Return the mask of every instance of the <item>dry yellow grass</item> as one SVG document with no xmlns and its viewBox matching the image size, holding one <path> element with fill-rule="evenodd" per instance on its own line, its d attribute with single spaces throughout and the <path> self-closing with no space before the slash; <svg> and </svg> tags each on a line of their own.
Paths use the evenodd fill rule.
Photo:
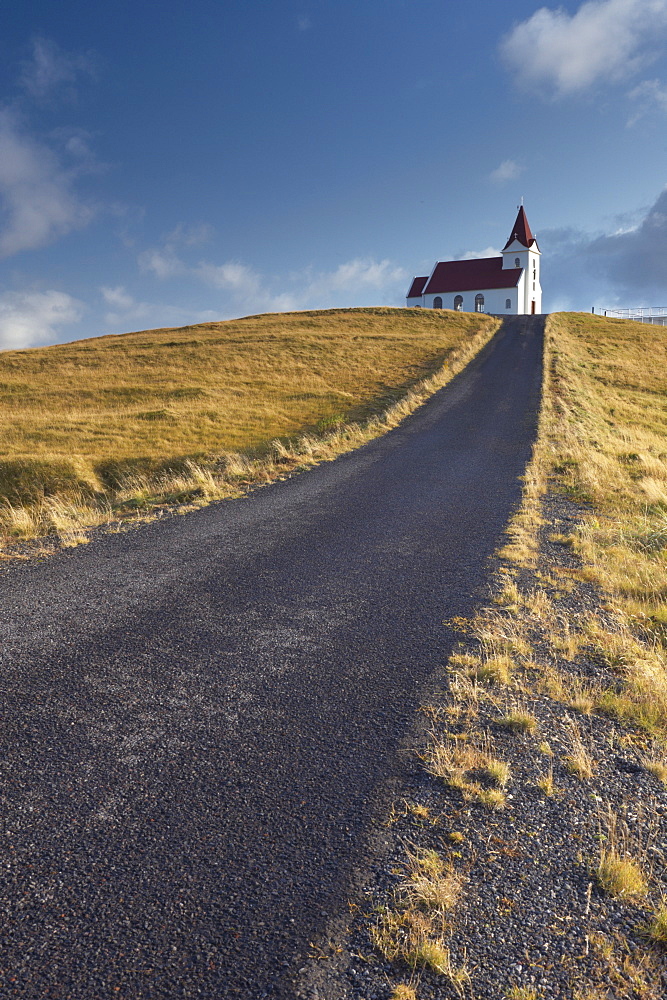
<svg viewBox="0 0 667 1000">
<path fill-rule="evenodd" d="M 504 790 L 511 777 L 510 766 L 492 755 L 492 741 L 488 734 L 481 735 L 475 741 L 459 740 L 452 736 L 431 733 L 429 741 L 420 755 L 426 769 L 430 774 L 443 780 L 446 785 L 461 792 L 464 801 L 476 801 L 491 810 L 502 809 L 506 801 Z"/>
<path fill-rule="evenodd" d="M 383 910 L 371 931 L 372 942 L 388 959 L 401 961 L 413 969 L 420 966 L 427 967 L 447 978 L 458 993 L 470 977 L 465 967 L 453 966 L 447 942 L 451 932 L 451 914 L 461 894 L 464 881 L 435 850 L 424 850 L 407 854 L 404 873 L 394 892 L 393 906 Z"/>
<path fill-rule="evenodd" d="M 542 430 L 544 465 L 549 464 L 573 497 L 589 502 L 592 508 L 571 541 L 583 561 L 585 574 L 605 591 L 616 614 L 616 626 L 611 629 L 598 619 L 586 622 L 586 637 L 627 682 L 622 692 L 612 689 L 599 693 L 597 706 L 621 719 L 651 732 L 667 730 L 667 444 L 667 340 L 663 328 L 578 314 L 556 314 L 548 318 L 547 333 L 552 360 L 550 372 L 551 398 Z"/>
<path fill-rule="evenodd" d="M 444 312 L 379 308 L 263 315 L 225 322 L 104 337 L 46 348 L 0 352 L 0 525 L 7 533 L 25 537 L 54 531 L 50 501 L 68 498 L 81 512 L 87 505 L 96 511 L 81 514 L 79 523 L 95 523 L 100 506 L 145 507 L 155 497 L 173 501 L 230 494 L 234 485 L 272 476 L 280 465 L 314 461 L 313 440 L 338 438 L 318 460 L 359 444 L 359 423 L 367 427 L 393 407 L 394 424 L 423 398 L 423 392 L 406 407 L 405 399 L 432 376 L 442 385 L 442 366 L 459 363 L 474 341 L 474 354 L 500 323 L 491 317 Z M 350 425 L 356 429 L 348 441 L 343 440 Z M 387 429 L 377 426 L 366 437 Z M 426 396 L 439 385 L 427 386 Z"/>
</svg>

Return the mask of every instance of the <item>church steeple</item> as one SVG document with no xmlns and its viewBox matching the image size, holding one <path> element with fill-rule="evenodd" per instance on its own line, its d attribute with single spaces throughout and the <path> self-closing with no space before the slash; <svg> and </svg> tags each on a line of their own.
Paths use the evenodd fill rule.
<svg viewBox="0 0 667 1000">
<path fill-rule="evenodd" d="M 516 241 L 529 250 L 534 244 L 537 248 L 536 240 L 531 231 L 523 205 L 520 205 L 518 212 L 511 234 L 503 250 L 506 250 Z"/>
</svg>

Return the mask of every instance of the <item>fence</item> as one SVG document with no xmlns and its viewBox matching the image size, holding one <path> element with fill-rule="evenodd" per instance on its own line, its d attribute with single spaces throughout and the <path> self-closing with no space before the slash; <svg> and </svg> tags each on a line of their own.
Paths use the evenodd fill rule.
<svg viewBox="0 0 667 1000">
<path fill-rule="evenodd" d="M 600 314 L 612 318 L 627 319 L 639 322 L 656 325 L 667 326 L 667 307 L 635 307 L 637 308 L 617 309 L 599 309 Z"/>
</svg>

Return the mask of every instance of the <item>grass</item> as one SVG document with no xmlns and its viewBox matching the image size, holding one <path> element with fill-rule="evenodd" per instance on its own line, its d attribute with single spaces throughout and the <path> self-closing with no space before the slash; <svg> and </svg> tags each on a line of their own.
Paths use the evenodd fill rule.
<svg viewBox="0 0 667 1000">
<path fill-rule="evenodd" d="M 557 789 L 555 785 L 553 774 L 553 768 L 551 765 L 547 772 L 540 776 L 536 783 L 545 796 L 552 797 L 557 793 Z"/>
<path fill-rule="evenodd" d="M 645 930 L 646 935 L 652 942 L 667 949 L 667 904 L 663 901 L 654 911 L 648 924 Z"/>
<path fill-rule="evenodd" d="M 570 753 L 563 756 L 562 760 L 565 767 L 568 772 L 582 780 L 590 780 L 595 774 L 596 763 L 588 751 L 583 742 L 578 727 L 572 723 L 570 734 L 571 748 Z"/>
<path fill-rule="evenodd" d="M 489 317 L 444 312 L 378 308 L 263 315 L 232 321 L 103 337 L 45 348 L 0 352 L 0 532 L 17 538 L 57 532 L 55 504 L 69 503 L 78 525 L 99 523 L 113 510 L 144 510 L 156 501 L 177 503 L 233 495 L 244 486 L 338 454 L 395 425 L 465 363 L 497 329 L 498 321 Z"/>
<path fill-rule="evenodd" d="M 616 898 L 638 898 L 646 895 L 648 888 L 646 881 L 637 862 L 630 858 L 621 856 L 613 849 L 603 851 L 597 870 L 598 881 L 604 890 Z"/>
<path fill-rule="evenodd" d="M 469 976 L 464 966 L 457 967 L 453 964 L 447 943 L 451 930 L 451 914 L 461 894 L 463 880 L 437 852 L 431 849 L 408 853 L 402 876 L 394 892 L 393 906 L 383 909 L 371 931 L 373 943 L 389 960 L 402 962 L 411 968 L 426 967 L 446 977 L 459 993 Z"/>
<path fill-rule="evenodd" d="M 391 1000 L 417 1000 L 417 994 L 415 988 L 409 984 L 398 984 L 392 989 Z"/>
<path fill-rule="evenodd" d="M 432 733 L 425 749 L 420 755 L 426 769 L 430 774 L 441 779 L 447 786 L 460 792 L 465 801 L 476 801 L 490 810 L 502 809 L 506 801 L 504 790 L 511 777 L 509 765 L 493 756 L 491 752 L 491 738 L 484 734 L 475 742 Z"/>
<path fill-rule="evenodd" d="M 474 676 L 478 680 L 484 683 L 488 683 L 503 686 L 511 685 L 512 673 L 513 664 L 510 656 L 502 655 L 492 656 L 474 665 L 470 670 L 470 676 Z"/>
<path fill-rule="evenodd" d="M 640 324 L 578 314 L 554 314 L 547 319 L 547 332 L 552 360 L 550 374 L 552 398 L 543 430 L 545 453 L 542 466 L 556 475 L 567 493 L 590 508 L 568 542 L 583 562 L 586 577 L 605 591 L 615 616 L 615 622 L 589 621 L 587 638 L 623 683 L 600 693 L 596 706 L 620 720 L 652 734 L 667 734 L 667 576 L 664 569 L 667 550 L 667 340 L 663 331 Z"/>
<path fill-rule="evenodd" d="M 662 758 L 657 758 L 653 756 L 644 756 L 641 760 L 642 765 L 660 781 L 663 785 L 667 787 L 667 762 Z"/>
<path fill-rule="evenodd" d="M 599 860 L 596 871 L 597 882 L 605 892 L 617 899 L 637 900 L 646 896 L 649 890 L 648 881 L 642 868 L 642 861 L 636 854 L 628 825 L 608 807 L 606 812 L 601 816 L 600 833 L 601 844 Z"/>
<path fill-rule="evenodd" d="M 524 710 L 517 709 L 507 713 L 496 720 L 496 724 L 502 728 L 514 733 L 533 733 L 537 728 L 538 723 L 535 717 L 531 714 Z"/>
</svg>

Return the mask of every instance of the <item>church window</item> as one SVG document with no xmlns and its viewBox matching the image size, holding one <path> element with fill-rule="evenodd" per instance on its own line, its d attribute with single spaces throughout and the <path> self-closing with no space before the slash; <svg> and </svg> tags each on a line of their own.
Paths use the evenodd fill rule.
<svg viewBox="0 0 667 1000">
<path fill-rule="evenodd" d="M 433 308 L 436 309 L 441 309 L 443 305 L 442 299 L 440 296 L 436 296 L 433 301 Z"/>
<path fill-rule="evenodd" d="M 478 293 L 475 297 L 475 312 L 484 312 L 484 297 L 482 293 Z"/>
<path fill-rule="evenodd" d="M 521 262 L 519 257 L 516 257 L 515 260 L 515 267 L 517 267 L 517 268 L 521 266 Z"/>
<path fill-rule="evenodd" d="M 506 309 L 510 309 L 511 307 L 511 299 L 507 298 L 506 300 L 505 307 Z"/>
<path fill-rule="evenodd" d="M 463 303 L 463 297 L 460 295 L 456 295 L 454 299 L 454 309 L 457 311 L 462 311 Z"/>
</svg>

